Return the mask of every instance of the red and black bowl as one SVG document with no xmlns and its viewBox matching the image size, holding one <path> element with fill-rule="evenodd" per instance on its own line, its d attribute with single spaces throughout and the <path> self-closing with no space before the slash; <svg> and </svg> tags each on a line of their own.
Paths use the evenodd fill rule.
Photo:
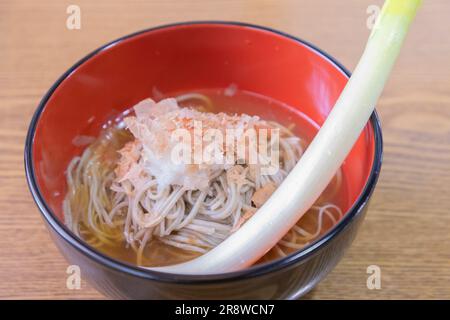
<svg viewBox="0 0 450 320">
<path fill-rule="evenodd" d="M 72 233 L 64 224 L 62 204 L 66 190 L 65 170 L 70 160 L 82 152 L 84 148 L 74 144 L 73 139 L 79 135 L 97 136 L 106 121 L 143 99 L 151 96 L 151 89 L 155 87 L 164 92 L 176 92 L 208 88 L 225 88 L 232 82 L 242 89 L 268 96 L 298 109 L 320 125 L 330 111 L 349 78 L 349 72 L 331 57 L 307 42 L 271 29 L 242 23 L 216 22 L 194 22 L 169 25 L 150 29 L 126 36 L 103 46 L 82 59 L 57 80 L 41 101 L 30 124 L 25 147 L 25 164 L 27 180 L 33 197 L 42 214 L 52 238 L 70 265 L 79 265 L 83 278 L 105 295 L 116 298 L 151 299 L 247 299 L 291 299 L 299 297 L 310 290 L 334 268 L 350 245 L 364 217 L 379 174 L 382 160 L 382 138 L 379 120 L 375 111 L 345 162 L 343 169 L 347 183 L 349 205 L 342 220 L 323 236 L 303 249 L 280 259 L 236 272 L 211 275 L 185 275 L 164 273 L 146 270 L 111 258 L 88 245 Z"/>
</svg>

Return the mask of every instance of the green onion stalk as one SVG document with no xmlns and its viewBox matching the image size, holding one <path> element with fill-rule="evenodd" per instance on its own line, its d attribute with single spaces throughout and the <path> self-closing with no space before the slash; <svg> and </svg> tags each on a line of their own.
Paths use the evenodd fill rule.
<svg viewBox="0 0 450 320">
<path fill-rule="evenodd" d="M 348 82 L 320 130 L 294 168 L 279 187 L 256 213 L 238 230 L 213 249 L 199 257 L 187 262 L 166 267 L 148 268 L 156 271 L 181 274 L 213 274 L 236 271 L 251 266 L 275 245 L 299 220 L 312 205 L 324 190 L 343 162 L 366 125 L 380 96 L 398 55 L 406 34 L 420 4 L 421 0 L 386 0 L 378 17 L 359 62 Z"/>
</svg>

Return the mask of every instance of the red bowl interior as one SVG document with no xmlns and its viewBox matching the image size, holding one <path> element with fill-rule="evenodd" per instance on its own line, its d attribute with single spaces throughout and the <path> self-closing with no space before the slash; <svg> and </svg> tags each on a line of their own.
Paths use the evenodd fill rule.
<svg viewBox="0 0 450 320">
<path fill-rule="evenodd" d="M 199 89 L 225 87 L 233 83 L 241 89 L 259 93 L 283 102 L 300 110 L 316 122 L 322 124 L 349 78 L 333 62 L 319 52 L 296 40 L 274 32 L 242 25 L 203 23 L 172 26 L 147 31 L 114 43 L 99 51 L 82 62 L 58 85 L 48 99 L 37 122 L 32 149 L 34 172 L 37 185 L 47 204 L 57 217 L 62 218 L 62 202 L 65 192 L 65 170 L 69 161 L 75 156 L 80 154 L 84 148 L 73 144 L 74 137 L 81 135 L 96 136 L 105 122 L 141 100 L 152 95 L 152 87 L 162 92 L 175 92 Z M 373 130 L 369 122 L 346 160 L 343 169 L 346 177 L 349 196 L 348 207 L 354 203 L 364 188 L 373 164 L 375 146 Z"/>
</svg>

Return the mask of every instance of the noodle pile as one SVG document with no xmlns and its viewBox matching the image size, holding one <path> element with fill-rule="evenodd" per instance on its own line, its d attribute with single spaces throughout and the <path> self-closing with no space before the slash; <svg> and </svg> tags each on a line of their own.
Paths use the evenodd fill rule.
<svg viewBox="0 0 450 320">
<path fill-rule="evenodd" d="M 194 94 L 166 100 L 155 103 L 148 98 L 134 107 L 136 116 L 124 118 L 125 128 L 109 128 L 79 156 L 72 160 L 67 169 L 68 192 L 64 204 L 65 223 L 74 233 L 94 247 L 126 245 L 136 253 L 136 264 L 143 265 L 144 249 L 154 241 L 177 248 L 188 256 L 193 253 L 202 254 L 219 244 L 249 219 L 281 183 L 303 154 L 303 142 L 288 129 L 275 122 L 263 121 L 257 117 L 207 113 L 189 108 L 179 108 L 177 103 L 184 99 L 198 99 L 208 104 L 208 98 Z M 229 127 L 279 130 L 279 168 L 275 174 L 262 174 L 259 166 L 238 159 L 233 163 L 217 165 L 169 165 L 167 156 L 173 147 L 167 135 L 175 128 L 191 128 L 192 122 L 198 120 L 221 131 Z M 307 230 L 299 225 L 294 226 L 273 249 L 277 256 L 283 256 L 295 249 L 299 249 L 319 236 L 323 230 L 325 219 L 334 226 L 342 216 L 341 210 L 335 204 L 326 203 L 314 206 L 309 210 L 316 215 L 315 230 Z M 334 189 L 339 189 L 341 175 L 339 170 Z M 271 140 L 267 145 L 269 149 L 274 146 Z M 223 149 L 223 153 L 236 151 Z"/>
</svg>

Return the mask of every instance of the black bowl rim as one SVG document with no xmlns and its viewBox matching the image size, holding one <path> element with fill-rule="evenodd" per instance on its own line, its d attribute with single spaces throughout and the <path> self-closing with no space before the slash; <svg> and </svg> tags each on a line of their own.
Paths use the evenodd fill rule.
<svg viewBox="0 0 450 320">
<path fill-rule="evenodd" d="M 33 146 L 36 127 L 42 112 L 52 94 L 64 80 L 82 64 L 99 53 L 127 39 L 149 32 L 162 29 L 191 25 L 231 25 L 260 30 L 270 32 L 295 41 L 307 47 L 330 62 L 348 77 L 352 74 L 330 55 L 306 41 L 283 32 L 271 28 L 248 23 L 229 21 L 206 21 L 192 21 L 167 24 L 139 31 L 116 39 L 96 49 L 77 62 L 58 79 L 47 92 L 40 102 L 31 120 L 25 143 L 24 158 L 27 182 L 34 200 L 46 221 L 57 234 L 78 251 L 99 263 L 116 271 L 123 272 L 138 277 L 150 280 L 170 283 L 189 284 L 201 284 L 243 280 L 276 272 L 308 259 L 322 248 L 329 244 L 331 240 L 344 230 L 355 217 L 361 214 L 362 210 L 367 204 L 378 180 L 382 162 L 383 148 L 382 134 L 379 118 L 375 109 L 370 118 L 373 130 L 375 147 L 374 159 L 369 177 L 362 192 L 351 208 L 347 211 L 343 219 L 335 226 L 319 239 L 306 247 L 283 258 L 238 271 L 217 274 L 203 275 L 175 274 L 143 269 L 133 265 L 113 259 L 86 244 L 72 233 L 62 222 L 58 220 L 46 203 L 40 191 L 35 178 L 33 158 Z"/>
</svg>

